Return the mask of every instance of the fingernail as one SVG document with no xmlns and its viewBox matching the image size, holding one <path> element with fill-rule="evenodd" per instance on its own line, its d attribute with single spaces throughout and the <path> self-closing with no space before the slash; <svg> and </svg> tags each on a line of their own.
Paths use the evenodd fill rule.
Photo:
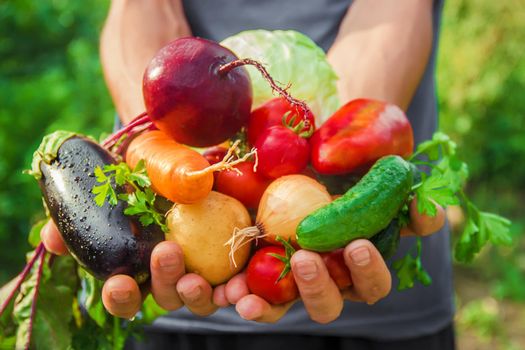
<svg viewBox="0 0 525 350">
<path fill-rule="evenodd" d="M 200 286 L 198 286 L 186 291 L 182 292 L 184 299 L 186 299 L 186 301 L 192 302 L 197 300 L 200 297 L 202 290 Z"/>
<path fill-rule="evenodd" d="M 298 262 L 295 266 L 295 269 L 300 278 L 307 281 L 312 280 L 317 276 L 318 272 L 318 268 L 315 262 L 311 261 L 300 261 L 302 262 Z"/>
<path fill-rule="evenodd" d="M 365 266 L 369 264 L 370 260 L 370 253 L 368 248 L 363 246 L 356 249 L 350 252 L 350 256 L 353 263 L 359 266 Z"/>
<path fill-rule="evenodd" d="M 158 261 L 159 265 L 162 269 L 169 270 L 173 269 L 177 267 L 179 263 L 179 260 L 177 254 L 172 253 L 169 253 L 159 256 Z"/>
<path fill-rule="evenodd" d="M 116 303 L 122 304 L 125 303 L 129 302 L 131 298 L 131 292 L 129 291 L 120 291 L 116 290 L 109 293 L 112 300 Z"/>
<path fill-rule="evenodd" d="M 262 316 L 263 313 L 261 309 L 255 305 L 246 302 L 246 300 L 241 299 L 241 301 L 235 305 L 236 310 L 241 317 L 242 318 L 246 320 L 253 320 Z"/>
</svg>

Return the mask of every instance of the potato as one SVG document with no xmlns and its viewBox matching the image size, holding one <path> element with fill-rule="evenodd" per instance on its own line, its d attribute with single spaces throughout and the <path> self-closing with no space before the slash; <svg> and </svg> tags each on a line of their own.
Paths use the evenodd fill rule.
<svg viewBox="0 0 525 350">
<path fill-rule="evenodd" d="M 199 274 L 212 285 L 217 285 L 225 282 L 242 269 L 246 263 L 249 257 L 251 245 L 247 244 L 238 249 L 234 255 L 237 267 L 231 262 L 229 256 L 230 246 L 225 244 L 232 236 L 235 228 L 241 229 L 251 225 L 251 221 L 248 211 L 238 200 L 223 194 L 212 191 L 203 201 L 192 204 L 175 204 L 168 214 L 167 220 L 169 231 L 166 235 L 166 239 L 176 241 L 183 249 L 186 271 Z"/>
</svg>

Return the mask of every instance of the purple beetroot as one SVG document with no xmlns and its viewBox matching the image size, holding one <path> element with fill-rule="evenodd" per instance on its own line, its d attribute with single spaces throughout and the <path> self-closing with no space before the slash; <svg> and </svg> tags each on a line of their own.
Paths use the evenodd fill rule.
<svg viewBox="0 0 525 350">
<path fill-rule="evenodd" d="M 252 89 L 248 73 L 244 67 L 225 71 L 218 71 L 223 65 L 239 59 L 229 50 L 214 42 L 199 38 L 181 38 L 170 43 L 159 51 L 146 69 L 143 81 L 143 94 L 148 116 L 159 129 L 172 137 L 178 142 L 192 146 L 201 147 L 211 146 L 222 142 L 236 134 L 248 122 L 252 101 Z"/>
</svg>

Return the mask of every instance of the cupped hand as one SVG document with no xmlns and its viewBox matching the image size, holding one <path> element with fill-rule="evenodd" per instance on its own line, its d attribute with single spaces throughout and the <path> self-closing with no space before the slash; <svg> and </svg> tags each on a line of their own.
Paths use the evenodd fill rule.
<svg viewBox="0 0 525 350">
<path fill-rule="evenodd" d="M 313 321 L 320 323 L 326 323 L 336 320 L 342 311 L 344 299 L 372 304 L 387 296 L 391 289 L 392 278 L 389 270 L 381 255 L 374 245 L 368 240 L 361 239 L 350 242 L 345 248 L 344 253 L 345 262 L 351 273 L 353 283 L 351 287 L 343 291 L 339 290 L 334 281 L 330 278 L 326 267 L 320 255 L 311 251 L 299 250 L 291 258 L 292 271 L 306 310 Z M 242 318 L 260 322 L 275 322 L 284 316 L 294 302 L 282 305 L 272 305 L 256 295 L 250 294 L 243 273 L 232 278 L 227 284 L 225 288 L 227 300 L 232 304 L 236 304 L 236 310 Z M 416 201 L 411 201 L 410 206 L 410 224 L 401 230 L 401 235 L 406 236 L 412 235 L 423 236 L 429 235 L 437 231 L 445 224 L 445 211 L 439 206 L 435 217 L 418 214 Z"/>
<path fill-rule="evenodd" d="M 219 286 L 213 289 L 210 284 L 199 275 L 185 272 L 182 250 L 174 241 L 163 241 L 156 246 L 152 252 L 150 265 L 151 275 L 150 291 L 159 306 L 170 311 L 175 310 L 185 305 L 193 313 L 204 316 L 215 312 L 218 307 L 229 305 L 225 296 L 225 286 Z M 139 311 L 147 291 L 141 289 L 132 277 L 125 275 L 116 275 L 109 278 L 104 284 L 102 292 L 102 298 L 105 308 L 114 316 L 130 319 Z M 67 254 L 68 250 L 53 222 L 49 221 L 41 231 L 42 242 L 48 251 L 57 255 Z"/>
</svg>

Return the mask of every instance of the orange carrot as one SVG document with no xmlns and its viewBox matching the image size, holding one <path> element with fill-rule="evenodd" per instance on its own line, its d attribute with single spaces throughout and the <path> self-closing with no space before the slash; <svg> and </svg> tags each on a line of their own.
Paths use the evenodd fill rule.
<svg viewBox="0 0 525 350">
<path fill-rule="evenodd" d="M 157 130 L 143 133 L 131 141 L 126 152 L 126 163 L 133 169 L 141 159 L 145 162 L 147 172 L 152 184 L 153 190 L 163 196 L 174 202 L 187 204 L 197 202 L 205 198 L 212 189 L 214 179 L 213 172 L 231 168 L 235 164 L 245 160 L 251 153 L 240 159 L 232 160 L 233 146 L 221 162 L 212 165 L 198 152 L 182 144 L 178 143 L 162 132 Z"/>
</svg>

